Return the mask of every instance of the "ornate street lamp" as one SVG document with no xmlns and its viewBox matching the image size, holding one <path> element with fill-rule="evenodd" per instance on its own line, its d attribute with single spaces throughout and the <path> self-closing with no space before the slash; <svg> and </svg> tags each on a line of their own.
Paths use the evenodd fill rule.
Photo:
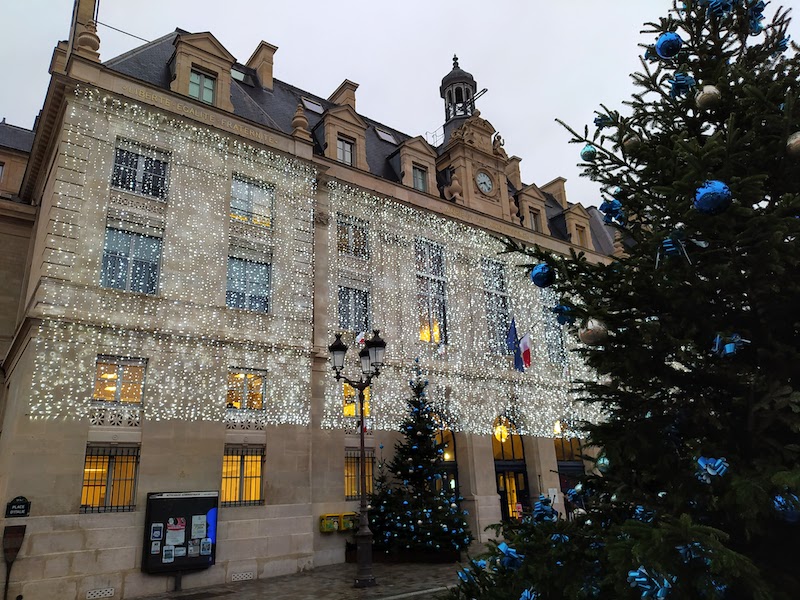
<svg viewBox="0 0 800 600">
<path fill-rule="evenodd" d="M 379 337 L 379 330 L 374 330 L 371 338 L 365 342 L 365 346 L 359 353 L 361 375 L 357 381 L 350 379 L 342 374 L 345 358 L 348 348 L 341 340 L 341 334 L 336 334 L 336 339 L 328 348 L 336 381 L 342 380 L 358 391 L 360 416 L 359 434 L 360 438 L 360 505 L 359 528 L 356 534 L 357 558 L 357 572 L 354 584 L 356 588 L 370 587 L 376 585 L 372 569 L 372 549 L 373 535 L 369 527 L 367 496 L 366 454 L 365 445 L 365 415 L 364 410 L 365 398 L 364 391 L 371 386 L 372 379 L 380 375 L 380 368 L 382 367 L 387 343 Z"/>
</svg>

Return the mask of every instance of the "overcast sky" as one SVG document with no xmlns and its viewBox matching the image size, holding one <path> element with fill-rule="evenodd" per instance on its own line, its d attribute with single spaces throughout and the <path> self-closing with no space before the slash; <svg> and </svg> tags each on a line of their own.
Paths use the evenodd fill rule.
<svg viewBox="0 0 800 600">
<path fill-rule="evenodd" d="M 443 126 L 444 111 L 438 88 L 442 78 L 452 67 L 452 54 L 457 54 L 462 68 L 473 74 L 479 88 L 489 90 L 477 103 L 482 115 L 502 134 L 508 154 L 520 156 L 523 182 L 542 185 L 559 176 L 566 178 L 569 201 L 598 205 L 599 186 L 578 175 L 579 146 L 567 144 L 569 134 L 553 121 L 557 116 L 579 130 L 593 119 L 593 111 L 601 102 L 615 108 L 634 91 L 628 75 L 639 68 L 640 43 L 652 43 L 652 37 L 639 34 L 643 23 L 666 15 L 672 0 L 451 0 L 355 1 L 306 0 L 299 2 L 268 0 L 100 0 L 99 21 L 152 41 L 179 27 L 192 32 L 209 31 L 243 64 L 262 39 L 279 47 L 275 57 L 274 76 L 326 99 L 345 78 L 358 83 L 357 111 L 409 135 L 424 135 Z M 48 65 L 56 41 L 67 38 L 73 0 L 0 0 L 0 63 L 4 75 L 0 91 L 0 117 L 15 125 L 31 127 L 42 105 L 48 81 Z M 100 25 L 101 60 L 108 60 L 143 43 Z M 791 24 L 792 39 L 799 39 L 796 23 Z"/>
</svg>

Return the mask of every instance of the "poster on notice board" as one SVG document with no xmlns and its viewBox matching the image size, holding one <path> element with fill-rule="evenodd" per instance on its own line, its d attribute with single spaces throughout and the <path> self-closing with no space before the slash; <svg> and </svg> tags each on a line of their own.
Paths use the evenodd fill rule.
<svg viewBox="0 0 800 600">
<path fill-rule="evenodd" d="M 217 534 L 217 517 L 219 498 L 219 491 L 202 491 L 198 492 L 164 492 L 148 493 L 145 520 L 143 552 L 142 557 L 142 571 L 149 573 L 165 573 L 196 570 L 207 568 L 215 563 Z"/>
</svg>

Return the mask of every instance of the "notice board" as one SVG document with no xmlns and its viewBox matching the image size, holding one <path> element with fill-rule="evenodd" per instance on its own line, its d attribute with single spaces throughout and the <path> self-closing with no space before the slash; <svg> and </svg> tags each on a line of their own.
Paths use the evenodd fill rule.
<svg viewBox="0 0 800 600">
<path fill-rule="evenodd" d="M 203 491 L 199 492 L 164 492 L 148 493 L 145 520 L 144 542 L 142 557 L 142 571 L 149 573 L 165 573 L 187 571 L 207 568 L 215 563 L 217 534 L 217 519 L 219 496 L 219 491 Z"/>
</svg>

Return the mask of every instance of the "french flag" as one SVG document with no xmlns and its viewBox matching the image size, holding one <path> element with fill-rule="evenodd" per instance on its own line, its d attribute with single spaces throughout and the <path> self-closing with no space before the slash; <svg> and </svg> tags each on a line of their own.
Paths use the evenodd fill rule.
<svg viewBox="0 0 800 600">
<path fill-rule="evenodd" d="M 520 350 L 524 367 L 529 368 L 531 364 L 531 340 L 529 334 L 525 334 L 520 340 L 519 345 Z"/>
<path fill-rule="evenodd" d="M 365 342 L 366 333 L 367 332 L 363 331 L 356 336 L 355 341 L 356 344 L 363 345 Z"/>
</svg>

